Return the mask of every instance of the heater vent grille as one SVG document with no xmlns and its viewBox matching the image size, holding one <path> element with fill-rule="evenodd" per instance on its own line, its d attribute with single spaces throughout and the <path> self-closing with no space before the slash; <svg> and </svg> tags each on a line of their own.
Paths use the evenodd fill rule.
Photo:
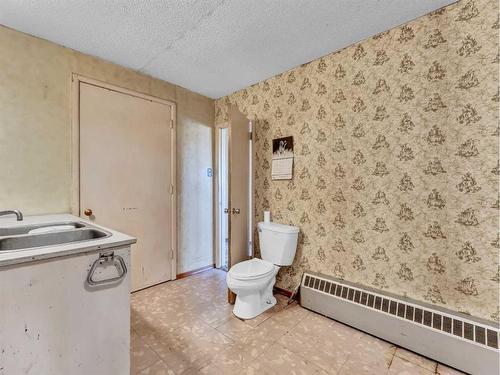
<svg viewBox="0 0 500 375">
<path fill-rule="evenodd" d="M 498 349 L 499 334 L 498 330 L 491 329 L 491 327 L 483 326 L 471 321 L 470 322 L 453 315 L 447 315 L 441 312 L 430 310 L 417 305 L 413 305 L 385 296 L 374 294 L 354 287 L 318 277 L 306 274 L 303 280 L 302 287 L 310 288 L 351 302 L 408 320 L 418 324 L 424 325 L 432 329 L 451 334 L 478 344 L 492 348 Z"/>
</svg>

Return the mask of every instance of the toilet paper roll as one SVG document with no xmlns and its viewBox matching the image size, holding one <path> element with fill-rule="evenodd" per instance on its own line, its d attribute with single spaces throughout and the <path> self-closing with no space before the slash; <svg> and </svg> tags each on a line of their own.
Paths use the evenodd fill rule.
<svg viewBox="0 0 500 375">
<path fill-rule="evenodd" d="M 264 222 L 270 222 L 271 220 L 271 218 L 270 211 L 264 211 Z"/>
</svg>

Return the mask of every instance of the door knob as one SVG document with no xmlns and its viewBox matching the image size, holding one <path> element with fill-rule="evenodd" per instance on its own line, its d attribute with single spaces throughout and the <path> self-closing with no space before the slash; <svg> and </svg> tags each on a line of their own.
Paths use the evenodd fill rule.
<svg viewBox="0 0 500 375">
<path fill-rule="evenodd" d="M 240 214 L 240 209 L 238 208 L 233 208 L 232 211 L 233 214 Z"/>
<path fill-rule="evenodd" d="M 225 208 L 224 210 L 224 214 L 225 212 L 226 214 L 229 213 L 229 209 L 227 208 Z"/>
<path fill-rule="evenodd" d="M 89 217 L 92 216 L 93 212 L 92 209 L 87 208 L 87 209 L 84 210 L 84 215 L 89 216 Z"/>
</svg>

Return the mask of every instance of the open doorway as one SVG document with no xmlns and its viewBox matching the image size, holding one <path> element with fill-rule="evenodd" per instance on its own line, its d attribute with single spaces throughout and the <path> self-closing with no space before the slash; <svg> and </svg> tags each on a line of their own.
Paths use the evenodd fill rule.
<svg viewBox="0 0 500 375">
<path fill-rule="evenodd" d="M 253 211 L 252 196 L 252 123 L 237 111 L 228 123 L 218 125 L 216 129 L 216 219 L 216 267 L 228 271 L 231 266 L 243 260 L 249 259 L 253 253 L 252 235 L 253 231 L 252 226 Z"/>
<path fill-rule="evenodd" d="M 228 271 L 229 241 L 229 180 L 229 132 L 227 127 L 220 127 L 218 133 L 218 166 L 217 183 L 218 189 L 217 193 L 218 211 L 217 209 L 218 215 L 217 219 L 218 223 L 218 231 L 217 235 L 218 239 L 218 258 L 217 268 L 221 268 Z"/>
</svg>

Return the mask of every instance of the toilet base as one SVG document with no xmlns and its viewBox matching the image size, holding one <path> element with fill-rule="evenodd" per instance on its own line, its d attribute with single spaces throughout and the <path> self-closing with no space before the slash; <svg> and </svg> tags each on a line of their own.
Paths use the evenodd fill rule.
<svg viewBox="0 0 500 375">
<path fill-rule="evenodd" d="M 271 296 L 256 302 L 254 298 L 248 298 L 256 295 L 248 296 L 243 296 L 237 295 L 235 304 L 233 310 L 234 315 L 241 319 L 251 319 L 256 317 L 276 305 L 277 301 L 275 297 L 272 294 Z M 251 300 L 253 302 L 248 302 Z"/>
<path fill-rule="evenodd" d="M 251 319 L 259 315 L 276 305 L 277 301 L 273 294 L 273 287 L 276 281 L 275 276 L 280 267 L 276 267 L 271 277 L 263 280 L 256 284 L 248 284 L 245 282 L 237 284 L 231 281 L 231 278 L 228 278 L 228 286 L 236 295 L 235 304 L 233 310 L 234 315 L 241 319 Z"/>
<path fill-rule="evenodd" d="M 226 280 L 229 289 L 236 294 L 235 304 L 233 310 L 233 314 L 240 319 L 252 319 L 276 305 L 277 301 L 273 294 L 273 288 L 276 282 L 276 275 L 281 267 L 275 265 L 273 271 L 269 274 L 259 278 L 248 280 L 239 280 L 232 278 L 230 273 L 228 273 Z"/>
</svg>

